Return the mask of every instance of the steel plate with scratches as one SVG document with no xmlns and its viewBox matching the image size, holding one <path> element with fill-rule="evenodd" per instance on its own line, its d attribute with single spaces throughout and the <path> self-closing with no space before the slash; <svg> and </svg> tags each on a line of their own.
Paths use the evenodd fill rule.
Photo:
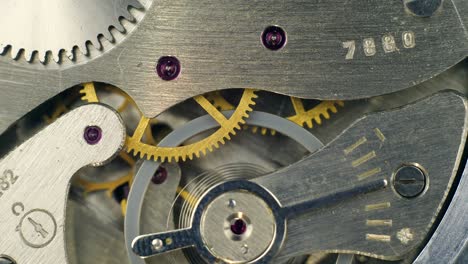
<svg viewBox="0 0 468 264">
<path fill-rule="evenodd" d="M 466 101 L 458 95 L 443 93 L 398 110 L 370 115 L 356 122 L 335 140 L 323 149 L 295 165 L 254 180 L 275 194 L 282 206 L 291 206 L 313 198 L 337 192 L 345 186 L 357 185 L 377 179 L 386 179 L 393 184 L 395 171 L 400 167 L 410 162 L 422 167 L 429 179 L 424 193 L 412 200 L 402 197 L 392 188 L 366 195 L 294 217 L 288 221 L 288 234 L 279 257 L 286 257 L 299 252 L 307 252 L 318 250 L 375 255 L 388 259 L 394 259 L 408 252 L 426 237 L 427 233 L 443 203 L 457 171 L 466 137 L 467 127 Z M 450 113 L 450 119 L 442 118 Z"/>
<path fill-rule="evenodd" d="M 94 104 L 81 107 L 63 117 L 15 149 L 0 161 L 1 181 L 0 196 L 0 233 L 1 255 L 10 257 L 18 263 L 66 263 L 67 259 L 64 241 L 65 223 L 65 208 L 71 177 L 81 168 L 90 165 L 100 165 L 112 158 L 122 148 L 125 132 L 120 117 L 112 110 L 104 106 Z M 99 126 L 102 130 L 102 138 L 97 144 L 91 145 L 87 144 L 82 134 L 87 126 Z M 67 143 L 68 148 L 63 147 Z"/>
<path fill-rule="evenodd" d="M 466 213 L 468 110 L 468 0 L 259 0 L 243 1 L 221 0 L 103 0 L 94 6 L 91 0 L 7 0 L 0 3 L 3 12 L 0 34 L 0 264 L 144 264 L 175 263 L 198 264 L 215 263 L 238 264 L 354 264 L 467 263 L 468 241 Z"/>
<path fill-rule="evenodd" d="M 187 98 L 210 91 L 236 87 L 247 87 L 307 98 L 336 99 L 363 98 L 398 91 L 426 80 L 440 73 L 461 60 L 468 54 L 468 39 L 466 3 L 462 1 L 444 1 L 442 7 L 430 18 L 416 17 L 407 11 L 401 1 L 360 0 L 344 1 L 251 1 L 246 2 L 205 0 L 201 1 L 178 0 L 169 2 L 154 0 L 136 29 L 119 45 L 94 59 L 86 62 L 65 63 L 61 66 L 36 63 L 30 64 L 21 59 L 15 62 L 7 55 L 0 57 L 0 87 L 4 101 L 0 108 L 0 131 L 6 129 L 11 123 L 54 95 L 74 85 L 89 81 L 99 81 L 117 85 L 133 97 L 147 116 L 153 117 L 170 106 Z M 155 64 L 160 56 L 176 55 L 182 63 L 182 74 L 175 82 L 162 81 L 155 75 Z M 269 25 L 278 25 L 286 29 L 288 42 L 280 51 L 271 51 L 261 46 L 260 34 Z"/>
</svg>

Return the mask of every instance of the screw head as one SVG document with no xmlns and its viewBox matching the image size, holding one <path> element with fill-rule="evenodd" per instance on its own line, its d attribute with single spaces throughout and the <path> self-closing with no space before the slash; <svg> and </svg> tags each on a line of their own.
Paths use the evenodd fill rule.
<svg viewBox="0 0 468 264">
<path fill-rule="evenodd" d="M 404 4 L 407 9 L 408 10 L 414 15 L 420 17 L 429 17 L 433 15 L 441 6 L 442 4 L 442 0 L 404 0 Z"/>
<path fill-rule="evenodd" d="M 159 77 L 164 80 L 166 81 L 170 81 L 176 79 L 179 75 L 181 71 L 181 66 L 180 62 L 176 57 L 170 56 L 164 56 L 159 59 L 157 64 L 156 67 L 156 71 Z"/>
<path fill-rule="evenodd" d="M 427 180 L 426 175 L 423 170 L 414 165 L 406 165 L 401 167 L 397 170 L 395 174 L 393 183 L 395 189 L 398 194 L 406 198 L 414 198 L 418 196 L 423 192 L 426 187 Z"/>
<path fill-rule="evenodd" d="M 228 203 L 228 207 L 232 209 L 234 209 L 236 207 L 237 203 L 234 199 L 229 199 Z"/>
<path fill-rule="evenodd" d="M 167 178 L 168 174 L 167 169 L 163 167 L 159 167 L 154 174 L 151 180 L 155 184 L 161 184 L 165 182 Z"/>
<path fill-rule="evenodd" d="M 243 244 L 241 248 L 243 254 L 245 255 L 249 253 L 249 248 L 247 244 Z"/>
<path fill-rule="evenodd" d="M 268 49 L 276 51 L 284 47 L 286 43 L 287 39 L 286 33 L 281 27 L 275 26 L 268 26 L 263 32 L 261 37 L 263 45 Z"/>
<path fill-rule="evenodd" d="M 164 245 L 162 240 L 160 239 L 153 239 L 151 243 L 154 250 L 159 251 Z"/>
<path fill-rule="evenodd" d="M 90 145 L 94 145 L 98 143 L 101 140 L 102 136 L 102 131 L 100 127 L 96 126 L 87 126 L 85 129 L 84 134 L 84 138 L 86 142 Z"/>
</svg>

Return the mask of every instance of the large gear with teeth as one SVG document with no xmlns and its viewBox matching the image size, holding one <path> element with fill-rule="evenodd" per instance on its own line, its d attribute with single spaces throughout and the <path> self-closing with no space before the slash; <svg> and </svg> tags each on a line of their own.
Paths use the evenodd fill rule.
<svg viewBox="0 0 468 264">
<path fill-rule="evenodd" d="M 171 162 L 172 161 L 187 160 L 187 158 L 191 160 L 195 157 L 199 157 L 218 148 L 238 132 L 235 130 L 240 130 L 242 125 L 245 124 L 245 119 L 249 117 L 249 112 L 253 111 L 252 107 L 255 103 L 254 100 L 258 97 L 253 89 L 244 89 L 240 100 L 231 116 L 226 117 L 216 108 L 216 104 L 212 104 L 204 95 L 200 95 L 193 98 L 198 104 L 220 124 L 220 128 L 212 134 L 205 138 L 196 142 L 187 145 L 175 147 L 167 147 L 157 146 L 142 142 L 142 138 L 147 132 L 151 119 L 144 116 L 140 119 L 139 123 L 132 136 L 128 137 L 125 144 L 128 152 L 145 159 L 164 162 L 165 161 Z M 86 83 L 80 91 L 83 95 L 81 99 L 90 103 L 99 102 L 93 83 Z"/>
<path fill-rule="evenodd" d="M 0 23 L 5 26 L 0 27 L 0 52 L 6 53 L 9 47 L 11 56 L 16 59 L 20 57 L 23 52 L 26 61 L 32 61 L 37 53 L 39 61 L 45 63 L 50 55 L 56 62 L 60 61 L 62 51 L 71 60 L 75 59 L 76 47 L 78 47 L 80 52 L 88 56 L 89 51 L 87 46 L 89 42 L 98 50 L 102 49 L 101 36 L 112 42 L 116 41 L 111 31 L 112 27 L 125 35 L 126 31 L 120 19 L 125 19 L 132 22 L 136 22 L 136 18 L 128 11 L 131 7 L 142 10 L 151 1 L 143 0 L 82 0 L 78 1 L 68 0 L 6 0 L 1 3 L 3 14 L 0 19 Z"/>
</svg>

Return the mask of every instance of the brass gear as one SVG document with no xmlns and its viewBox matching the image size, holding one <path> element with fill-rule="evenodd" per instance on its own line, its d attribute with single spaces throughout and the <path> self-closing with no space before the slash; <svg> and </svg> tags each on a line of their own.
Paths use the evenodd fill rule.
<svg viewBox="0 0 468 264">
<path fill-rule="evenodd" d="M 315 123 L 321 126 L 322 122 L 322 117 L 325 119 L 330 119 L 330 113 L 337 113 L 338 111 L 337 106 L 344 107 L 344 101 L 322 101 L 316 106 L 309 110 L 305 110 L 302 100 L 303 99 L 291 97 L 291 101 L 295 111 L 295 115 L 288 117 L 288 121 L 289 120 L 299 125 L 304 127 L 306 124 L 308 128 L 313 128 L 314 124 Z"/>
<path fill-rule="evenodd" d="M 252 106 L 255 105 L 254 99 L 258 97 L 253 89 L 244 89 L 243 94 L 237 107 L 232 106 L 231 109 L 235 109 L 229 120 L 218 110 L 216 104 L 211 103 L 208 96 L 202 95 L 194 97 L 195 101 L 210 115 L 220 124 L 220 128 L 209 136 L 201 140 L 191 144 L 177 147 L 160 147 L 155 145 L 142 142 L 142 138 L 149 133 L 147 133 L 151 119 L 143 116 L 140 121 L 132 136 L 127 138 L 125 146 L 128 153 L 133 153 L 134 157 L 138 155 L 142 158 L 158 160 L 162 162 L 167 161 L 167 162 L 191 159 L 195 156 L 200 158 L 200 154 L 205 155 L 207 151 L 212 151 L 216 148 L 225 143 L 226 140 L 230 140 L 231 136 L 236 134 L 236 130 L 240 130 L 242 124 L 244 124 L 249 112 L 252 111 Z M 93 83 L 86 83 L 80 93 L 83 94 L 82 100 L 89 102 L 99 102 Z"/>
<path fill-rule="evenodd" d="M 222 96 L 220 91 L 216 91 L 212 92 L 205 94 L 205 98 L 217 109 L 220 111 L 225 111 L 232 110 L 236 109 L 234 108 L 236 107 L 229 102 Z"/>
<path fill-rule="evenodd" d="M 133 135 L 127 138 L 126 144 L 128 153 L 133 152 L 134 156 L 138 155 L 142 158 L 158 160 L 162 162 L 167 161 L 169 162 L 189 159 L 193 159 L 193 156 L 200 157 L 200 154 L 206 155 L 207 150 L 211 152 L 214 149 L 225 143 L 226 140 L 230 140 L 231 136 L 236 134 L 236 130 L 241 130 L 241 125 L 245 123 L 245 119 L 249 116 L 248 112 L 252 111 L 252 106 L 255 105 L 254 99 L 258 97 L 252 89 L 245 89 L 238 105 L 229 119 L 224 116 L 205 96 L 201 95 L 194 97 L 194 100 L 214 119 L 220 124 L 220 128 L 209 136 L 201 140 L 191 144 L 177 147 L 161 147 L 140 142 L 145 130 L 148 126 L 150 119 L 146 117 L 142 117 Z"/>
<path fill-rule="evenodd" d="M 295 112 L 295 114 L 286 118 L 300 126 L 304 127 L 313 128 L 314 124 L 320 125 L 323 123 L 323 119 L 330 119 L 332 113 L 338 113 L 338 107 L 344 107 L 344 102 L 336 100 L 328 101 L 321 101 L 318 105 L 306 111 L 302 99 L 294 97 L 290 97 L 291 102 Z M 219 91 L 215 91 L 217 92 L 212 92 L 206 95 L 206 97 L 219 111 L 231 110 L 235 107 L 230 103 L 223 97 Z M 255 133 L 259 132 L 263 135 L 267 135 L 269 131 L 271 135 L 275 135 L 276 131 L 265 128 L 254 127 L 250 127 L 251 132 Z M 245 130 L 250 128 L 248 126 L 243 126 Z"/>
</svg>

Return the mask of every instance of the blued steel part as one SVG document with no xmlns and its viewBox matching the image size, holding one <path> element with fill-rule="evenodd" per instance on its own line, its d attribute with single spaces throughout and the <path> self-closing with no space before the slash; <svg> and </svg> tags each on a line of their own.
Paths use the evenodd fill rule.
<svg viewBox="0 0 468 264">
<path fill-rule="evenodd" d="M 429 185 L 421 196 L 414 199 L 403 199 L 391 188 L 387 188 L 383 191 L 370 193 L 358 199 L 334 205 L 326 209 L 315 211 L 288 219 L 288 235 L 278 258 L 283 259 L 308 252 L 321 251 L 348 253 L 357 253 L 384 259 L 397 259 L 411 250 L 424 240 L 444 201 L 457 171 L 466 137 L 466 102 L 464 98 L 452 93 L 440 93 L 429 98 L 397 110 L 372 114 L 362 118 L 352 125 L 326 147 L 294 165 L 254 180 L 275 194 L 283 206 L 291 206 L 324 195 L 336 192 L 345 186 L 352 187 L 378 179 L 385 179 L 390 182 L 390 178 L 394 170 L 409 162 L 418 163 L 428 173 Z M 334 222 L 333 229 L 329 224 Z"/>
<path fill-rule="evenodd" d="M 125 129 L 121 120 L 116 112 L 102 105 L 90 104 L 73 110 L 39 132 L 27 141 L 12 151 L 0 161 L 0 209 L 1 213 L 0 238 L 1 253 L 11 257 L 18 263 L 36 263 L 40 264 L 61 263 L 67 263 L 64 241 L 65 206 L 68 195 L 68 189 L 72 176 L 81 168 L 88 165 L 99 165 L 111 159 L 122 148 L 125 137 Z M 87 144 L 83 136 L 84 129 L 89 125 L 99 126 L 102 130 L 102 137 L 99 143 L 92 145 Z"/>
<path fill-rule="evenodd" d="M 417 16 L 424 17 L 429 17 L 435 14 L 437 10 L 441 7 L 443 0 L 404 0 L 405 7 L 413 14 Z"/>
<path fill-rule="evenodd" d="M 210 263 L 214 263 L 217 259 L 209 250 L 205 244 L 200 229 L 202 218 L 205 208 L 216 198 L 222 194 L 232 191 L 246 191 L 254 194 L 268 204 L 276 222 L 275 236 L 269 248 L 262 257 L 255 261 L 255 263 L 269 263 L 280 249 L 286 234 L 286 219 L 283 214 L 283 211 L 279 202 L 268 190 L 255 183 L 244 180 L 233 180 L 217 185 L 203 195 L 198 203 L 192 219 L 192 225 L 189 229 L 170 231 L 162 233 L 140 236 L 135 238 L 133 242 L 133 249 L 135 253 L 141 256 L 150 256 L 141 254 L 148 253 L 152 255 L 160 253 L 162 251 L 154 251 L 147 243 L 147 237 L 158 238 L 172 237 L 174 235 L 178 240 L 180 234 L 187 236 L 183 241 L 188 241 L 190 236 L 192 246 L 196 248 L 198 253 Z M 146 249 L 140 252 L 141 247 Z"/>
<path fill-rule="evenodd" d="M 468 221 L 465 219 L 468 211 L 468 166 L 465 165 L 465 168 L 455 194 L 450 203 L 449 207 L 439 225 L 427 244 L 414 262 L 414 264 L 427 264 L 450 263 L 466 263 L 466 255 L 468 251 Z"/>
<path fill-rule="evenodd" d="M 195 244 L 193 233 L 192 229 L 182 229 L 167 234 L 149 235 L 133 241 L 132 246 L 134 252 L 138 253 L 139 256 L 144 257 L 148 257 L 156 254 L 162 252 L 169 252 L 175 250 L 192 246 Z M 156 239 L 162 240 L 162 248 L 158 250 L 152 246 L 152 241 Z"/>
<path fill-rule="evenodd" d="M 297 216 L 305 212 L 319 209 L 320 208 L 328 206 L 332 206 L 334 204 L 354 197 L 360 195 L 362 195 L 381 190 L 386 188 L 388 184 L 387 180 L 383 179 L 379 179 L 356 186 L 342 190 L 338 190 L 330 193 L 323 196 L 314 198 L 314 199 L 301 202 L 282 209 L 282 214 L 285 218 L 289 218 Z"/>
<path fill-rule="evenodd" d="M 140 256 L 145 257 L 174 250 L 177 245 L 181 248 L 192 246 L 196 247 L 198 253 L 205 257 L 210 263 L 219 258 L 212 254 L 201 231 L 202 221 L 208 221 L 203 217 L 206 210 L 217 197 L 232 191 L 246 191 L 262 199 L 270 208 L 276 222 L 275 236 L 272 237 L 271 245 L 263 255 L 256 260 L 249 261 L 248 263 L 269 263 L 280 249 L 284 238 L 286 234 L 286 224 L 289 217 L 296 216 L 310 210 L 315 210 L 329 205 L 335 203 L 339 203 L 359 195 L 381 190 L 387 186 L 387 180 L 380 179 L 375 181 L 354 186 L 350 189 L 343 191 L 339 191 L 328 195 L 315 197 L 310 200 L 299 205 L 293 205 L 289 207 L 282 206 L 276 198 L 270 191 L 255 183 L 244 180 L 236 180 L 223 183 L 216 186 L 203 195 L 197 206 L 193 216 L 191 228 L 187 229 L 163 232 L 157 234 L 143 235 L 135 238 L 133 242 L 133 251 Z M 176 242 L 159 250 L 155 250 L 151 245 L 151 241 L 155 239 L 159 239 L 163 241 L 169 238 Z"/>
<path fill-rule="evenodd" d="M 132 264 L 144 264 L 145 262 L 132 252 L 131 244 L 134 238 L 140 235 L 140 213 L 147 187 L 151 181 L 151 177 L 158 167 L 160 163 L 148 161 L 144 161 L 137 173 L 130 191 L 127 207 L 127 214 L 125 220 L 125 238 L 130 260 Z M 271 114 L 253 111 L 246 120 L 246 124 L 273 129 L 295 140 L 306 148 L 310 152 L 314 152 L 324 145 L 314 136 L 306 130 L 287 120 Z M 220 125 L 207 115 L 187 123 L 183 128 L 174 131 L 159 143 L 162 146 L 177 146 L 193 136 L 216 127 Z M 227 111 L 224 114 L 228 116 L 234 111 Z"/>
<path fill-rule="evenodd" d="M 104 55 L 84 64 L 68 64 L 56 70 L 46 70 L 42 65 L 11 62 L 10 58 L 0 57 L 0 83 L 2 98 L 0 131 L 4 131 L 9 125 L 43 102 L 67 88 L 86 81 L 101 81 L 115 85 L 130 94 L 148 117 L 154 117 L 165 109 L 187 98 L 210 91 L 234 87 L 244 87 L 267 90 L 303 98 L 340 99 L 362 98 L 398 91 L 428 79 L 442 72 L 467 56 L 468 47 L 466 26 L 461 22 L 468 13 L 456 7 L 466 5 L 463 0 L 444 1 L 441 12 L 428 19 L 422 19 L 406 12 L 401 1 L 362 0 L 312 1 L 305 0 L 283 1 L 229 1 L 205 0 L 201 1 L 183 0 L 167 1 L 155 0 L 136 30 L 117 46 Z M 168 83 L 154 75 L 155 59 L 170 54 L 176 56 L 185 68 L 177 81 Z M 267 25 L 278 24 L 288 32 L 288 44 L 281 50 L 275 53 L 263 48 L 259 39 L 262 31 Z M 398 49 L 394 52 L 383 52 L 382 38 L 389 34 L 393 36 Z M 368 56 L 373 53 L 372 45 L 368 44 L 366 54 L 363 47 L 364 39 L 372 38 L 375 44 L 376 55 Z M 351 47 L 355 45 L 353 54 L 343 47 L 344 42 Z M 403 45 L 402 36 L 406 33 L 408 37 L 407 49 Z M 412 32 L 415 37 L 414 49 L 411 39 Z M 36 96 L 30 96 L 32 88 Z"/>
</svg>

